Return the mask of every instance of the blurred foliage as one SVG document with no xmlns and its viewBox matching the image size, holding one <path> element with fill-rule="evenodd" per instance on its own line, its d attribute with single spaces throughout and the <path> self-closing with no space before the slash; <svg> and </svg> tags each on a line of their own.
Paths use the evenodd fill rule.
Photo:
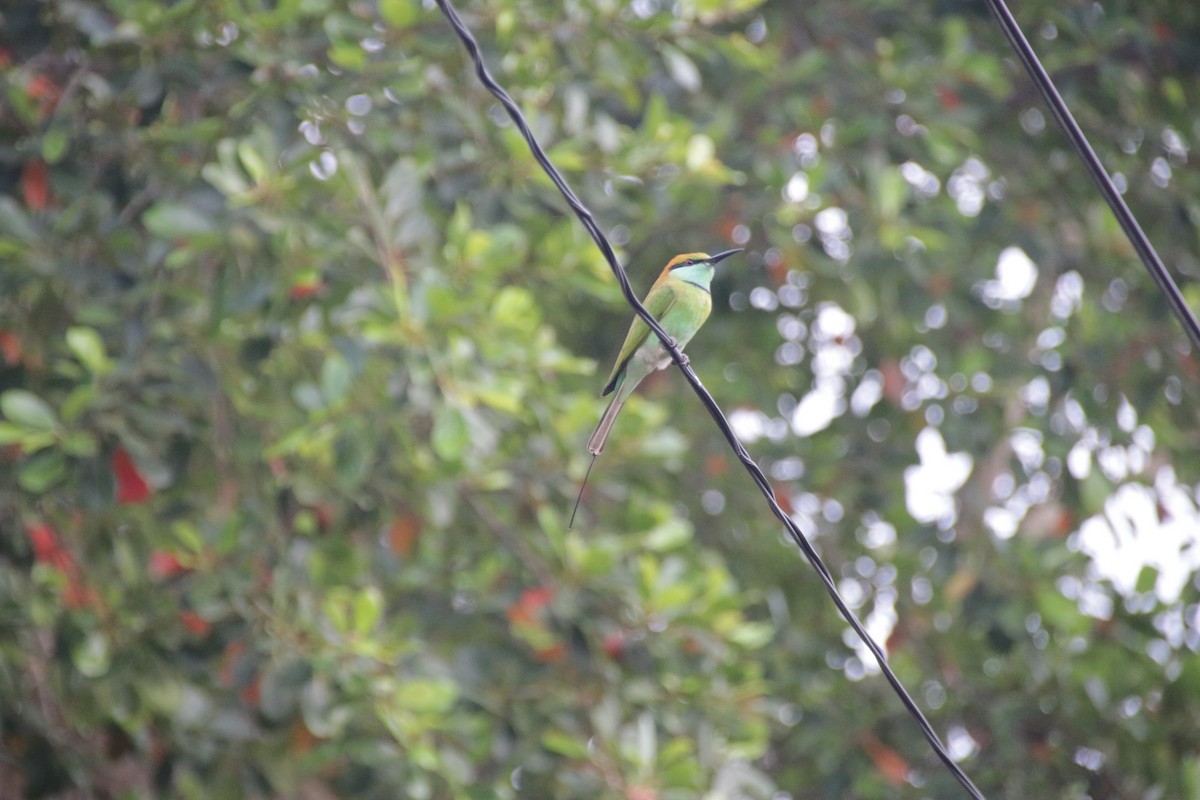
<svg viewBox="0 0 1200 800">
<path fill-rule="evenodd" d="M 13 0 L 0 11 L 0 783 L 24 797 L 801 798 L 956 797 L 960 791 L 937 764 L 679 378 L 664 372 L 630 402 L 596 471 L 575 531 L 564 526 L 601 402 L 594 395 L 630 316 L 603 262 L 488 94 L 438 12 L 415 1 Z M 747 246 L 717 277 L 714 316 L 691 347 L 691 361 L 735 422 L 964 766 L 990 797 L 1200 797 L 1200 625 L 1194 537 L 1154 560 L 1148 548 L 1197 519 L 1200 373 L 1177 325 L 979 4 L 731 0 L 551 2 L 464 2 L 490 63 L 644 287 L 674 252 Z M 1020 19 L 1136 212 L 1199 308 L 1200 6 L 1166 2 L 1036 2 L 1020 6 Z"/>
</svg>

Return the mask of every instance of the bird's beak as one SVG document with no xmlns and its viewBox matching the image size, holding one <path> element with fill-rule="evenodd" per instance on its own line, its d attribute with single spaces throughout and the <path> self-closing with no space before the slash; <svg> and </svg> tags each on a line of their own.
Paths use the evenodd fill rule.
<svg viewBox="0 0 1200 800">
<path fill-rule="evenodd" d="M 725 251 L 712 256 L 707 259 L 708 263 L 715 265 L 730 256 L 743 251 L 743 248 L 737 248 Z"/>
</svg>

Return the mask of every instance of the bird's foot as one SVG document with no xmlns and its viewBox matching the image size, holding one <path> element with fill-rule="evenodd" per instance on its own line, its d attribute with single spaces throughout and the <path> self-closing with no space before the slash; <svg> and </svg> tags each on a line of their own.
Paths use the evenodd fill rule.
<svg viewBox="0 0 1200 800">
<path fill-rule="evenodd" d="M 656 368 L 663 370 L 675 362 L 667 347 L 661 343 L 657 352 L 661 357 Z M 683 366 L 689 365 L 690 361 L 687 355 L 683 352 L 679 341 L 672 337 L 667 337 L 672 348 L 679 353 L 680 360 L 678 363 Z"/>
</svg>

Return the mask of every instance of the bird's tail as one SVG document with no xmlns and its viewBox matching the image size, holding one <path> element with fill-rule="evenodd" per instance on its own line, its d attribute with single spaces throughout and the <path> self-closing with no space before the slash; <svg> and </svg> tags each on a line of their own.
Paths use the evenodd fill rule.
<svg viewBox="0 0 1200 800">
<path fill-rule="evenodd" d="M 568 525 L 568 529 L 571 529 L 581 500 L 584 489 L 586 486 L 588 478 L 597 458 L 597 454 L 593 454 L 583 480 L 580 486 Z"/>
<path fill-rule="evenodd" d="M 593 456 L 597 456 L 602 452 L 612 427 L 624 403 L 627 396 L 618 388 L 612 400 L 606 409 L 588 442 L 587 449 Z"/>
<path fill-rule="evenodd" d="M 624 394 L 618 389 L 610 402 L 588 442 L 588 449 L 592 456 L 586 473 L 581 483 L 567 529 L 571 528 L 592 468 L 598 456 L 602 451 L 615 420 L 628 395 Z"/>
</svg>

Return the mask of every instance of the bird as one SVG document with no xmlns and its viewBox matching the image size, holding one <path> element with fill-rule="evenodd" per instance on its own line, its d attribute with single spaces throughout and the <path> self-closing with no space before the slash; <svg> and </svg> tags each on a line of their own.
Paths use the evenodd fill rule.
<svg viewBox="0 0 1200 800">
<path fill-rule="evenodd" d="M 642 302 L 647 311 L 655 318 L 681 351 L 709 316 L 712 305 L 710 287 L 716 264 L 743 249 L 736 248 L 713 255 L 701 252 L 680 254 L 670 259 Z M 568 526 L 572 527 L 591 470 L 604 447 L 615 420 L 624 404 L 637 386 L 650 374 L 671 364 L 672 358 L 659 339 L 640 316 L 635 315 L 600 397 L 614 394 L 586 446 L 592 457 L 579 490 Z M 685 354 L 682 363 L 689 363 Z"/>
</svg>

